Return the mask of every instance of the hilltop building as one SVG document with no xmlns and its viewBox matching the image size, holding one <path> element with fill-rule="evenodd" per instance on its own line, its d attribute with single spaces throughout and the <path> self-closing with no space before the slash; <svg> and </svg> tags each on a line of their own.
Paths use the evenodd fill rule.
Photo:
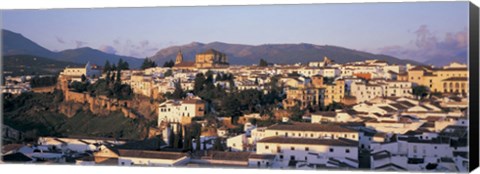
<svg viewBox="0 0 480 174">
<path fill-rule="evenodd" d="M 175 69 L 186 69 L 190 70 L 197 69 L 223 68 L 225 68 L 229 66 L 228 60 L 226 54 L 213 49 L 209 49 L 204 52 L 198 53 L 195 57 L 195 61 L 184 61 L 183 52 L 179 51 L 176 57 L 174 68 Z"/>
</svg>

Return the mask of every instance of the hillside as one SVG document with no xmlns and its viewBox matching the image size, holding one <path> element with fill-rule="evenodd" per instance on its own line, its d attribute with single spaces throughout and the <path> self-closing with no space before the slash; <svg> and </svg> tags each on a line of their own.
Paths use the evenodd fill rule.
<svg viewBox="0 0 480 174">
<path fill-rule="evenodd" d="M 88 62 L 99 65 L 104 65 L 105 61 L 108 60 L 112 63 L 116 63 L 120 59 L 127 61 L 132 68 L 139 68 L 143 60 L 138 58 L 105 53 L 99 50 L 87 47 L 80 48 L 74 49 L 70 49 L 58 52 L 54 52 L 47 49 L 43 47 L 31 40 L 18 33 L 13 32 L 8 30 L 2 30 L 2 56 L 19 55 L 31 55 L 43 57 L 47 57 L 55 60 L 62 61 L 84 64 Z"/>
<path fill-rule="evenodd" d="M 80 66 L 83 64 L 61 61 L 55 60 L 47 58 L 37 56 L 25 55 L 16 55 L 12 56 L 3 56 L 3 70 L 5 73 L 5 75 L 10 75 L 14 76 L 23 75 L 36 75 L 34 74 L 43 75 L 50 74 L 54 75 L 58 73 L 68 66 Z"/>
<path fill-rule="evenodd" d="M 143 131 L 145 126 L 141 121 L 125 117 L 121 112 L 113 112 L 104 116 L 99 116 L 87 111 L 81 109 L 77 110 L 72 117 L 62 114 L 58 107 L 65 103 L 62 99 L 63 95 L 59 90 L 52 93 L 23 93 L 16 97 L 5 95 L 3 96 L 4 103 L 3 123 L 25 133 L 25 137 L 27 140 L 35 140 L 39 136 L 56 136 L 60 137 L 77 136 L 100 137 L 112 137 L 130 139 L 141 139 L 146 136 Z M 83 104 L 76 104 L 81 106 Z"/>
<path fill-rule="evenodd" d="M 399 64 L 405 64 L 409 63 L 414 64 L 420 64 L 420 63 L 410 60 L 399 59 L 391 56 L 374 54 L 350 49 L 336 46 L 332 46 L 326 45 L 322 46 L 318 45 L 302 43 L 303 44 L 267 44 L 255 46 L 250 45 L 232 44 L 217 42 L 208 43 L 208 44 L 195 42 L 185 45 L 168 47 L 159 51 L 152 57 L 156 62 L 161 64 L 166 61 L 175 59 L 177 52 L 181 50 L 186 60 L 193 60 L 196 53 L 212 48 L 222 52 L 226 53 L 231 64 L 240 64 L 244 65 L 257 64 L 261 58 L 273 63 L 286 64 L 299 63 L 306 63 L 312 61 L 317 61 L 321 60 L 326 56 L 338 63 L 342 63 L 372 59 L 386 60 L 390 63 Z"/>
</svg>

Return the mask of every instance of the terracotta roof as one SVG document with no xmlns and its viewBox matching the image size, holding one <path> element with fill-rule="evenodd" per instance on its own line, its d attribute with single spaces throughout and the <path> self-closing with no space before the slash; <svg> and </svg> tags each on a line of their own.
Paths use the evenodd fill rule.
<svg viewBox="0 0 480 174">
<path fill-rule="evenodd" d="M 174 67 L 195 67 L 195 62 L 193 62 L 187 61 L 189 62 L 184 61 L 178 64 L 175 64 Z"/>
<path fill-rule="evenodd" d="M 393 103 L 391 104 L 390 105 L 400 110 L 408 109 L 409 108 L 401 104 L 397 103 Z"/>
<path fill-rule="evenodd" d="M 270 137 L 262 139 L 257 143 L 271 143 L 288 144 L 292 144 L 313 145 L 321 145 L 340 146 L 344 146 L 357 147 L 358 145 L 358 141 L 356 141 L 345 139 L 324 139 L 304 138 L 290 138 L 277 136 L 275 137 Z"/>
<path fill-rule="evenodd" d="M 388 112 L 394 112 L 397 110 L 390 108 L 392 107 L 384 106 L 380 106 L 379 108 Z"/>
<path fill-rule="evenodd" d="M 206 103 L 204 101 L 196 99 L 186 99 L 188 100 L 183 100 L 182 103 L 191 104 L 201 104 Z"/>
<path fill-rule="evenodd" d="M 338 114 L 335 112 L 331 111 L 328 111 L 324 112 L 316 112 L 311 115 L 320 115 L 326 117 L 334 117 Z"/>
<path fill-rule="evenodd" d="M 208 152 L 208 155 L 201 158 L 208 158 L 213 160 L 217 160 L 236 161 L 248 161 L 248 159 L 251 154 L 251 152 L 229 152 L 211 151 L 213 152 Z"/>
<path fill-rule="evenodd" d="M 466 68 L 459 67 L 457 68 L 450 68 L 440 69 L 440 71 L 466 71 L 469 70 L 465 67 Z"/>
<path fill-rule="evenodd" d="M 357 132 L 356 130 L 350 129 L 343 127 L 335 125 L 331 125 L 311 123 L 306 123 L 295 122 L 291 123 L 278 123 L 267 128 L 267 130 L 284 130 L 301 131 L 305 131 L 324 132 Z"/>
<path fill-rule="evenodd" d="M 119 149 L 119 156 L 124 157 L 129 157 L 146 158 L 165 159 L 174 160 L 179 159 L 186 156 L 186 154 L 182 153 L 175 152 L 155 151 L 135 150 L 125 150 L 121 149 L 120 151 Z"/>
<path fill-rule="evenodd" d="M 399 103 L 408 107 L 411 107 L 416 106 L 416 105 L 407 101 L 400 101 L 397 103 Z"/>
<path fill-rule="evenodd" d="M 19 149 L 25 145 L 19 144 L 5 144 L 7 145 L 2 145 L 2 150 L 0 151 L 4 154 L 11 151 L 15 151 Z"/>
<path fill-rule="evenodd" d="M 254 159 L 268 159 L 272 160 L 275 159 L 276 155 L 272 154 L 251 154 L 249 157 L 249 158 Z"/>
<path fill-rule="evenodd" d="M 441 81 L 468 81 L 468 78 L 466 77 L 452 77 L 448 78 Z"/>
</svg>

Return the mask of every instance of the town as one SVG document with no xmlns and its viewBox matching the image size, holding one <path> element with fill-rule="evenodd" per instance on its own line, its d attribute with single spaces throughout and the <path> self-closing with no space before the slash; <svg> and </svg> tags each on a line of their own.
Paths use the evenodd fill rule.
<svg viewBox="0 0 480 174">
<path fill-rule="evenodd" d="M 148 128 L 139 130 L 144 136 L 134 139 L 125 138 L 120 135 L 110 135 L 101 137 L 89 136 L 94 134 L 87 131 L 86 136 L 44 135 L 27 138 L 33 136 L 6 124 L 2 125 L 3 151 L 3 162 L 76 164 L 85 165 L 224 167 L 272 168 L 281 169 L 363 169 L 394 171 L 421 171 L 468 172 L 468 99 L 469 89 L 468 65 L 456 62 L 440 67 L 425 65 L 399 65 L 376 59 L 339 64 L 325 56 L 323 60 L 301 64 L 279 64 L 262 60 L 256 65 L 231 65 L 226 54 L 214 49 L 208 49 L 186 58 L 179 49 L 176 58 L 160 66 L 147 58 L 140 69 L 130 69 L 127 62 L 106 62 L 104 66 L 87 63 L 79 67 L 67 67 L 57 76 L 5 76 L 2 93 L 14 97 L 29 93 L 58 93 L 61 97 L 57 100 L 69 104 L 61 109 L 63 114 L 72 116 L 79 110 L 85 110 L 100 117 L 108 117 L 108 113 L 118 112 L 131 120 L 148 120 Z"/>
</svg>

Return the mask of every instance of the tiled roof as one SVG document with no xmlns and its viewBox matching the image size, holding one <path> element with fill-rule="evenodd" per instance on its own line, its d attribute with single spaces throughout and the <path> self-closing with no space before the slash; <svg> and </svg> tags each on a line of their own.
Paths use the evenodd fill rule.
<svg viewBox="0 0 480 174">
<path fill-rule="evenodd" d="M 292 144 L 313 145 L 321 145 L 338 146 L 342 146 L 357 147 L 358 145 L 358 141 L 356 141 L 345 139 L 324 139 L 304 138 L 292 138 L 276 136 L 274 137 L 269 137 L 261 139 L 258 143 L 269 143 L 288 144 Z"/>
<path fill-rule="evenodd" d="M 135 150 L 126 150 L 123 149 L 119 150 L 119 156 L 123 157 L 127 157 L 146 158 L 165 159 L 174 160 L 179 159 L 186 156 L 187 155 L 183 153 L 173 152 L 155 151 Z"/>
<path fill-rule="evenodd" d="M 452 77 L 448 78 L 441 81 L 468 81 L 468 78 L 466 77 Z"/>
<path fill-rule="evenodd" d="M 320 115 L 326 117 L 334 117 L 338 114 L 335 112 L 331 111 L 328 111 L 324 112 L 316 112 L 311 115 Z"/>
<path fill-rule="evenodd" d="M 195 62 L 189 62 L 191 61 L 187 62 L 183 61 L 185 62 L 182 62 L 178 64 L 174 65 L 174 67 L 194 67 L 195 66 Z"/>
<path fill-rule="evenodd" d="M 249 158 L 254 159 L 268 159 L 272 160 L 274 159 L 276 155 L 272 154 L 251 154 L 249 157 Z"/>
<path fill-rule="evenodd" d="M 343 127 L 335 125 L 319 124 L 313 123 L 306 123 L 295 122 L 291 123 L 279 123 L 271 126 L 266 129 L 269 130 L 283 130 L 300 131 L 304 131 L 323 132 L 357 132 L 357 131 Z"/>
</svg>

